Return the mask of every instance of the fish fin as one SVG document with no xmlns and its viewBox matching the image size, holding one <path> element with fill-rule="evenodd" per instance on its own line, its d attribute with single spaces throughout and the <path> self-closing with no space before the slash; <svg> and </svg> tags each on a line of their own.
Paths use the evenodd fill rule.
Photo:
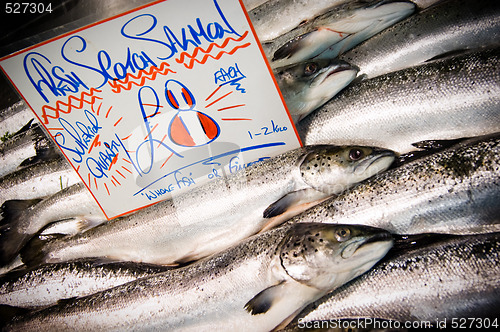
<svg viewBox="0 0 500 332">
<path fill-rule="evenodd" d="M 107 220 L 104 218 L 75 218 L 80 220 L 77 221 L 77 225 L 79 233 L 83 233 L 104 223 Z"/>
<path fill-rule="evenodd" d="M 19 168 L 30 166 L 41 162 L 44 162 L 59 158 L 60 158 L 60 156 L 54 147 L 48 147 L 44 148 L 40 148 L 36 150 L 36 155 L 32 157 L 30 157 L 24 160 L 19 164 Z"/>
<path fill-rule="evenodd" d="M 424 150 L 439 150 L 450 147 L 464 140 L 463 138 L 458 138 L 460 139 L 446 140 L 425 140 L 413 143 L 411 145 L 419 149 Z"/>
<path fill-rule="evenodd" d="M 59 299 L 56 303 L 56 305 L 60 307 L 64 306 L 69 303 L 72 302 L 76 299 L 77 299 L 77 296 L 74 296 L 74 297 Z"/>
<path fill-rule="evenodd" d="M 272 218 L 282 214 L 293 207 L 302 204 L 316 201 L 325 197 L 327 195 L 315 189 L 309 188 L 291 192 L 285 195 L 270 205 L 264 210 L 263 215 L 264 218 Z"/>
<path fill-rule="evenodd" d="M 0 304 L 0 329 L 3 330 L 7 323 L 11 321 L 16 316 L 20 316 L 25 314 L 30 311 L 30 309 L 12 306 L 4 304 Z"/>
<path fill-rule="evenodd" d="M 24 132 L 28 131 L 31 127 L 34 120 L 35 119 L 30 119 L 23 127 L 13 134 L 13 136 L 15 136 Z"/>
<path fill-rule="evenodd" d="M 334 195 L 309 201 L 303 201 L 290 207 L 283 213 L 273 217 L 269 218 L 266 224 L 264 225 L 259 233 L 264 232 L 279 225 L 297 215 L 314 206 L 331 197 L 336 196 Z"/>
<path fill-rule="evenodd" d="M 31 206 L 36 204 L 43 199 L 31 199 L 29 200 L 8 200 L 3 203 L 0 209 L 4 220 L 1 221 L 1 225 L 8 224 L 10 223 L 9 220 L 18 217 L 23 211 Z"/>
<path fill-rule="evenodd" d="M 44 263 L 46 258 L 45 247 L 51 242 L 60 238 L 66 237 L 64 235 L 56 234 L 52 234 L 52 235 L 42 238 L 38 236 L 34 237 L 21 249 L 20 253 L 22 262 L 28 267 L 32 267 L 40 265 Z"/>
<path fill-rule="evenodd" d="M 435 56 L 424 61 L 425 62 L 432 62 L 438 60 L 442 60 L 447 58 L 452 57 L 458 56 L 468 52 L 470 52 L 470 50 L 466 49 L 455 49 L 457 50 L 453 50 L 439 54 Z"/>
<path fill-rule="evenodd" d="M 301 42 L 310 35 L 313 31 L 306 33 L 298 36 L 288 41 L 283 45 L 279 48 L 277 49 L 273 55 L 272 61 L 275 61 L 289 58 L 301 48 Z"/>
<path fill-rule="evenodd" d="M 263 217 L 268 219 L 274 217 L 283 213 L 299 201 L 299 196 L 301 191 L 296 191 L 287 194 L 267 207 L 263 213 Z"/>
<path fill-rule="evenodd" d="M 41 201 L 40 199 L 34 199 L 32 200 L 9 200 L 4 202 L 0 208 L 3 219 L 1 220 L 0 227 L 0 266 L 3 266 L 9 263 L 17 254 L 22 247 L 29 239 L 33 235 L 27 234 L 19 230 L 19 224 L 23 219 L 23 211 L 24 211 L 31 206 Z"/>
<path fill-rule="evenodd" d="M 245 304 L 244 308 L 251 314 L 255 315 L 267 312 L 271 307 L 275 299 L 280 296 L 282 289 L 281 285 L 285 282 L 283 281 L 278 284 L 267 288 L 262 291 Z"/>
<path fill-rule="evenodd" d="M 82 233 L 103 223 L 107 220 L 103 218 L 99 218 L 83 217 L 78 216 L 76 217 L 69 218 L 62 220 L 56 221 L 51 223 L 42 229 L 39 233 L 40 236 L 50 236 L 54 234 L 61 234 L 66 235 L 73 236 L 77 234 Z"/>
</svg>

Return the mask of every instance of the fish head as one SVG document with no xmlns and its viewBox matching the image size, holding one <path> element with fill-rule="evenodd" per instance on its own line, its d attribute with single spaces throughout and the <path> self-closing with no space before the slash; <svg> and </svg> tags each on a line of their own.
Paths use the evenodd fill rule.
<svg viewBox="0 0 500 332">
<path fill-rule="evenodd" d="M 344 52 L 404 18 L 412 14 L 415 10 L 415 4 L 409 1 L 401 0 L 388 1 L 382 0 L 378 1 L 347 1 L 334 7 L 305 24 L 294 29 L 275 39 L 275 51 L 271 51 L 271 47 L 265 47 L 271 55 L 271 67 L 275 68 L 311 59 L 326 57 L 333 58 Z"/>
<path fill-rule="evenodd" d="M 369 270 L 372 266 L 385 256 L 394 243 L 392 237 L 388 231 L 368 226 L 356 225 L 350 225 L 303 223 L 297 223 L 295 228 L 291 228 L 281 244 L 279 256 L 280 255 L 281 264 L 288 276 L 299 282 L 323 291 L 333 290 L 338 287 Z"/>
<path fill-rule="evenodd" d="M 275 69 L 274 74 L 294 122 L 297 122 L 314 110 L 320 107 L 344 88 L 353 81 L 359 71 L 346 62 L 341 60 L 331 59 L 319 59 L 314 61 L 307 61 L 284 67 Z"/>
<path fill-rule="evenodd" d="M 389 168 L 395 159 L 396 155 L 393 151 L 376 148 L 357 146 L 340 146 L 318 145 L 311 147 L 311 152 L 309 152 L 303 160 L 300 166 L 300 170 L 303 181 L 308 185 L 313 188 L 329 195 L 342 193 L 357 183 Z"/>
</svg>

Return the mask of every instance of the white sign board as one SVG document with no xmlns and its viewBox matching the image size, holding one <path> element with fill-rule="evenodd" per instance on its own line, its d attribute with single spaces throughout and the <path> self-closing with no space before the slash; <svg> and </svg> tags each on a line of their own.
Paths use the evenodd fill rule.
<svg viewBox="0 0 500 332">
<path fill-rule="evenodd" d="M 211 179 L 231 173 L 252 163 L 300 146 L 300 142 L 242 3 L 235 0 L 169 0 L 150 4 L 121 15 L 56 38 L 2 59 L 0 65 L 71 163 L 108 218 L 125 214 L 164 199 Z"/>
</svg>

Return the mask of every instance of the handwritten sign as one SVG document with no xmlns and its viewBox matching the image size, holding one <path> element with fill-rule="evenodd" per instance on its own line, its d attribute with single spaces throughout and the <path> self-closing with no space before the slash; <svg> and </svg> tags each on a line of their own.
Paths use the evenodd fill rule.
<svg viewBox="0 0 500 332">
<path fill-rule="evenodd" d="M 242 4 L 234 0 L 191 0 L 188 7 L 184 0 L 169 0 L 156 2 L 8 56 L 0 61 L 2 68 L 73 166 L 108 218 L 122 215 L 167 198 L 206 181 L 235 172 L 253 163 L 300 146 L 298 137 Z"/>
</svg>

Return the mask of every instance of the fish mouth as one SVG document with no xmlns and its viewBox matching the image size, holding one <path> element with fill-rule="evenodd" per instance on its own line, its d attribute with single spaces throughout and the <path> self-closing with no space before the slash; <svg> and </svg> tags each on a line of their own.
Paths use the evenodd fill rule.
<svg viewBox="0 0 500 332">
<path fill-rule="evenodd" d="M 378 162 L 381 162 L 383 159 L 391 159 L 390 162 L 387 160 L 389 162 L 387 166 L 388 167 L 381 167 L 385 169 L 390 166 L 395 159 L 396 158 L 396 154 L 392 151 L 388 150 L 374 150 L 374 152 L 379 152 L 368 157 L 357 165 L 355 166 L 353 171 L 356 173 L 363 173 L 374 164 Z"/>
<path fill-rule="evenodd" d="M 332 76 L 333 76 L 338 73 L 350 70 L 353 71 L 358 72 L 358 70 L 346 62 L 343 61 L 340 63 L 330 67 L 323 72 L 319 78 L 320 78 L 320 82 L 316 84 L 319 85 L 324 83 Z"/>
<path fill-rule="evenodd" d="M 380 242 L 393 241 L 393 239 L 392 235 L 388 232 L 380 232 L 382 233 L 377 233 L 365 240 L 358 248 L 358 249 L 366 245 L 371 243 Z"/>
<path fill-rule="evenodd" d="M 358 239 L 352 242 L 342 250 L 341 256 L 346 259 L 353 256 L 357 254 L 366 255 L 366 253 L 359 253 L 364 251 L 365 248 L 371 244 L 378 244 L 382 245 L 385 243 L 393 245 L 393 240 L 392 235 L 388 232 L 380 232 L 369 236 L 369 237 Z"/>
</svg>

